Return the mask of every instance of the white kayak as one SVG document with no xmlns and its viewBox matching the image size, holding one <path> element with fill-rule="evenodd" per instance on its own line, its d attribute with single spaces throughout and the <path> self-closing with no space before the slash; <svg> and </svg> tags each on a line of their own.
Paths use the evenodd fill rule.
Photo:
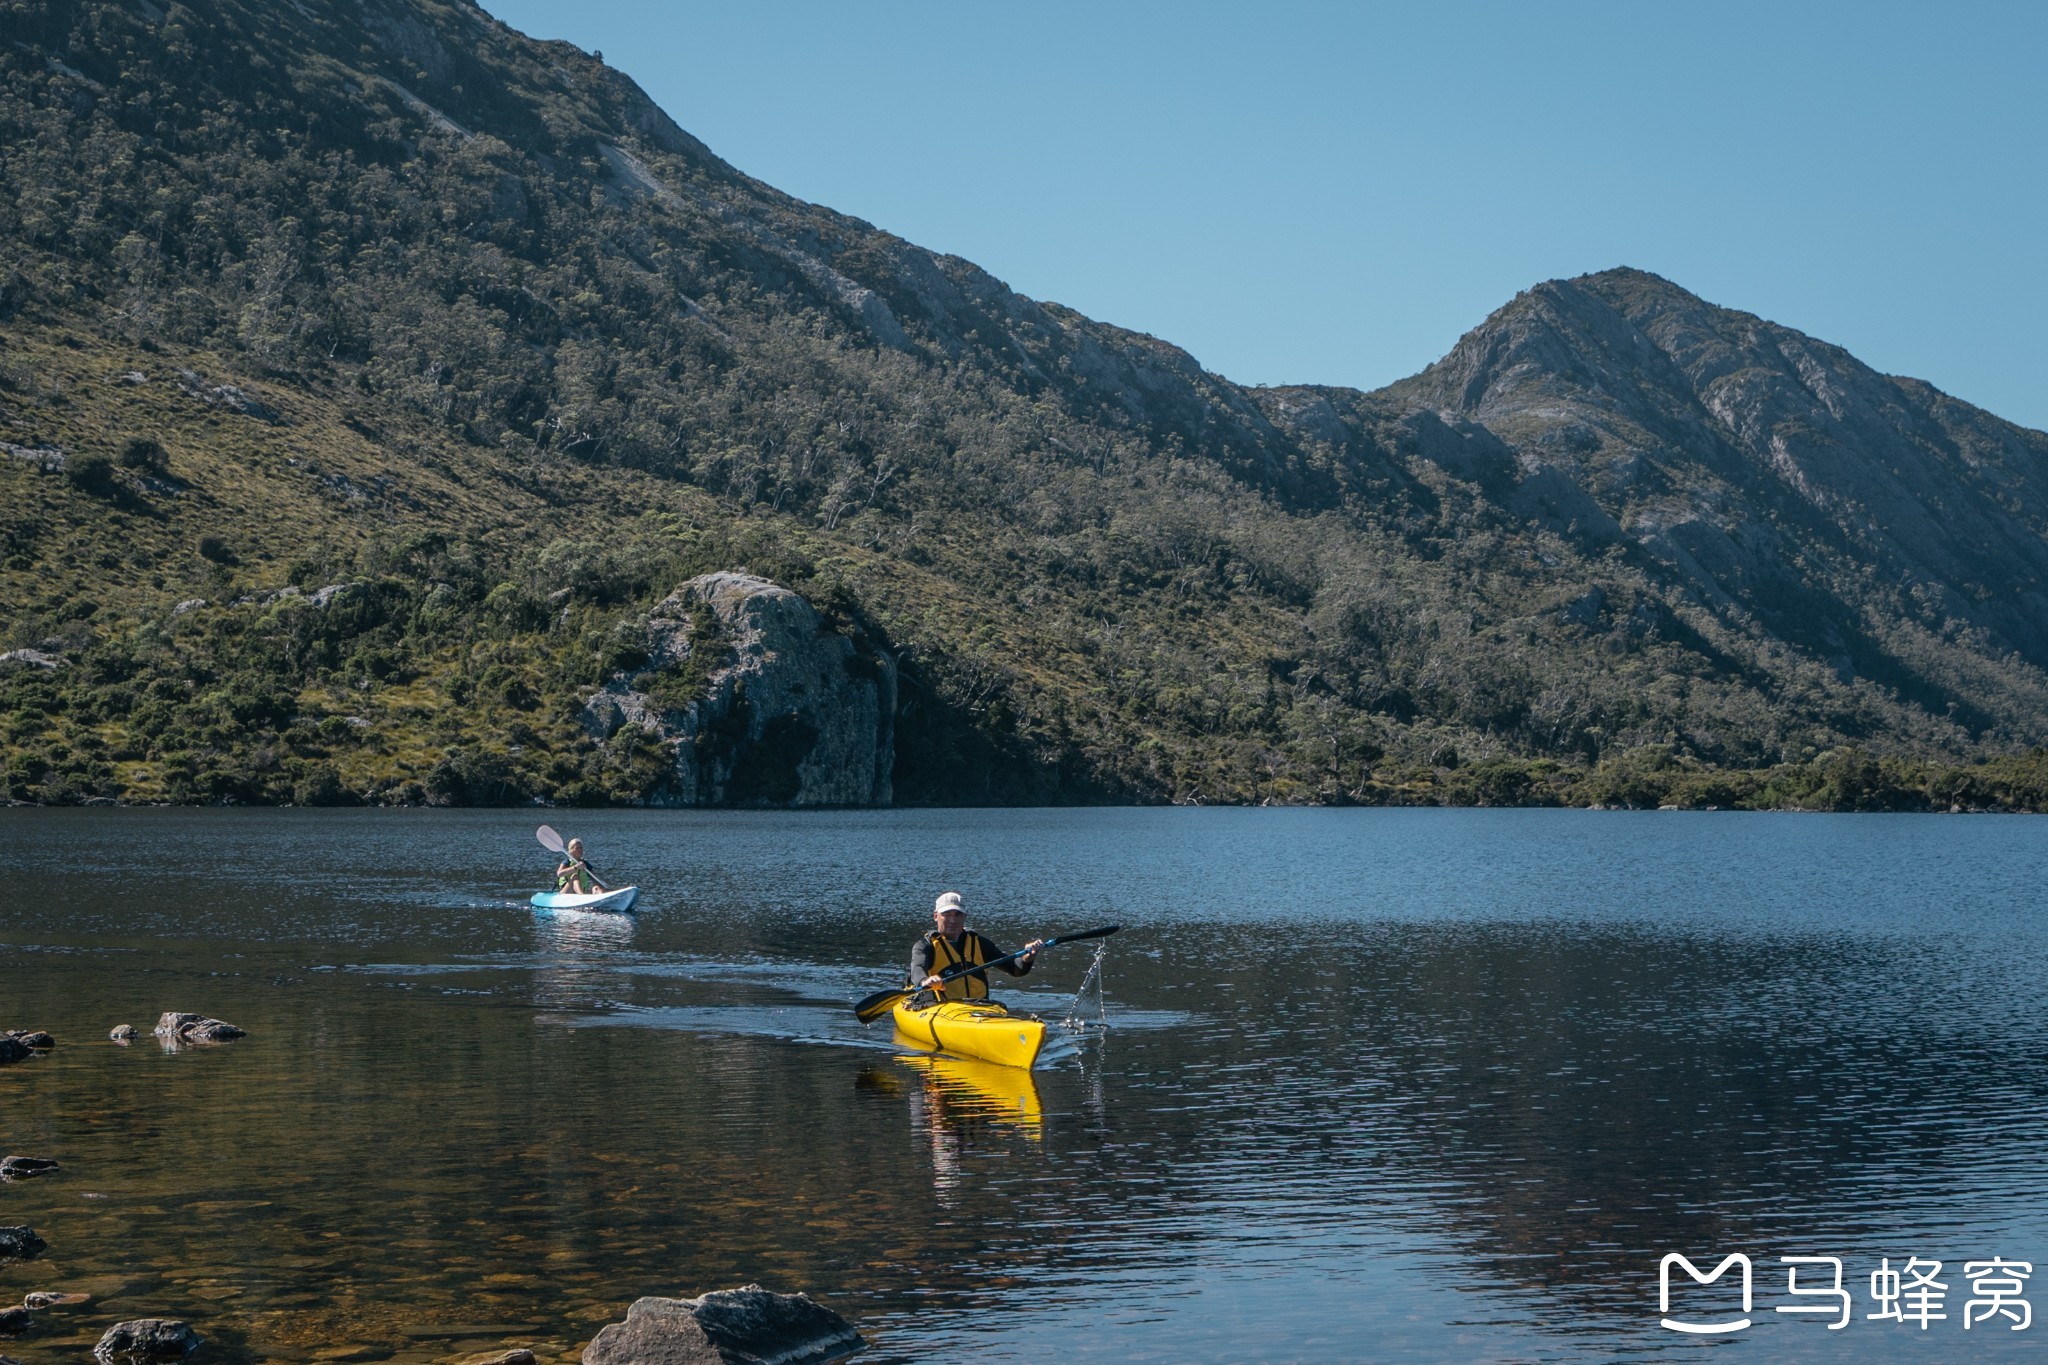
<svg viewBox="0 0 2048 1365">
<path fill-rule="evenodd" d="M 632 910 L 637 899 L 638 889 L 630 886 L 610 891 L 594 893 L 539 892 L 532 895 L 530 904 L 537 909 L 624 912 Z"/>
</svg>

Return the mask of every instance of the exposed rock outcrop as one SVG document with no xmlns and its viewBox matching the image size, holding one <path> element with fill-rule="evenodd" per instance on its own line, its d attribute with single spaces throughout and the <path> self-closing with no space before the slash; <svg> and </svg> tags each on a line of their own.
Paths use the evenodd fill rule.
<svg viewBox="0 0 2048 1365">
<path fill-rule="evenodd" d="M 108 1035 L 110 1040 L 123 1043 L 131 1041 L 138 1036 L 138 1032 L 132 1025 L 122 1024 L 112 1029 Z"/>
<path fill-rule="evenodd" d="M 0 1159 L 0 1179 L 16 1180 L 29 1178 L 60 1169 L 59 1162 L 44 1158 L 11 1155 Z"/>
<path fill-rule="evenodd" d="M 93 1355 L 106 1365 L 116 1361 L 148 1361 L 181 1359 L 199 1346 L 203 1340 L 185 1322 L 168 1319 L 150 1318 L 123 1322 L 109 1328 L 94 1348 Z"/>
<path fill-rule="evenodd" d="M 712 1292 L 695 1299 L 640 1298 L 630 1306 L 625 1321 L 605 1327 L 582 1353 L 583 1365 L 807 1365 L 834 1359 L 862 1349 L 865 1343 L 847 1319 L 802 1294 L 780 1295 L 755 1284 Z"/>
<path fill-rule="evenodd" d="M 669 757 L 669 769 L 646 796 L 648 804 L 667 806 L 731 805 L 792 807 L 885 805 L 891 802 L 897 674 L 889 651 L 833 630 L 801 596 L 766 579 L 723 571 L 688 580 L 653 610 L 644 625 L 644 665 L 616 676 L 587 700 L 583 720 L 591 735 L 619 749 L 632 739 L 655 739 Z"/>
<path fill-rule="evenodd" d="M 246 1031 L 234 1025 L 201 1014 L 177 1012 L 166 1012 L 160 1018 L 153 1032 L 158 1038 L 175 1043 L 208 1044 L 226 1042 L 246 1036 Z"/>
</svg>

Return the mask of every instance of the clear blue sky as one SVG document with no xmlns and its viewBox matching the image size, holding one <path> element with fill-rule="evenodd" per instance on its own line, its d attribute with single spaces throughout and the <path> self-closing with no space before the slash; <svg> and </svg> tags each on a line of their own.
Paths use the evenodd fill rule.
<svg viewBox="0 0 2048 1365">
<path fill-rule="evenodd" d="M 488 10 L 520 30 L 601 51 L 689 130 L 744 172 L 928 247 L 970 258 L 1022 292 L 1181 344 L 1208 368 L 1242 383 L 1320 382 L 1372 388 L 1418 370 L 1516 292 L 1542 280 L 1625 264 L 1654 271 L 1703 296 L 1841 344 L 1880 370 L 1916 376 L 2013 420 L 2048 429 L 2048 3 L 1406 3 L 888 3 L 483 0 Z"/>
</svg>

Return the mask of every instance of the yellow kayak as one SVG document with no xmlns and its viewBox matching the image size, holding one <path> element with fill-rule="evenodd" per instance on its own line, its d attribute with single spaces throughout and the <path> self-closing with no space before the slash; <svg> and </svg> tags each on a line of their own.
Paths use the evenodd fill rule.
<svg viewBox="0 0 2048 1365">
<path fill-rule="evenodd" d="M 1036 1062 L 1045 1043 L 1046 1025 L 1040 1020 L 1009 1013 L 1002 1005 L 988 1001 L 945 1001 L 921 1008 L 914 1008 L 909 997 L 893 1006 L 893 1020 L 898 1033 L 911 1041 L 960 1056 L 1029 1070 Z"/>
</svg>

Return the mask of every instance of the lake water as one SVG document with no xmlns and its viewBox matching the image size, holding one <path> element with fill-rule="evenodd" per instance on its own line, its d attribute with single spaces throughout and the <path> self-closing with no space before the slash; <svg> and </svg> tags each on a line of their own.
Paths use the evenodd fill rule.
<svg viewBox="0 0 2048 1365">
<path fill-rule="evenodd" d="M 1709 1343 L 1659 1326 L 1659 1259 L 1752 1258 L 1754 1323 L 1720 1344 L 1759 1360 L 1998 1360 L 2037 1350 L 2048 1323 L 1964 1322 L 1971 1261 L 2048 1261 L 2047 821 L 2040 818 L 1478 811 L 1077 810 L 835 813 L 542 812 L 612 877 L 644 888 L 637 917 L 537 916 L 523 902 L 550 869 L 530 812 L 0 810 L 0 1026 L 50 1029 L 56 1051 L 0 1070 L 0 1151 L 60 1159 L 60 1174 L 0 1186 L 0 1224 L 31 1223 L 51 1244 L 41 1260 L 0 1267 L 0 1303 L 40 1288 L 93 1294 L 0 1351 L 28 1363 L 73 1359 L 114 1319 L 161 1313 L 193 1322 L 214 1360 L 432 1361 L 519 1344 L 565 1362 L 634 1298 L 758 1283 L 811 1294 L 855 1320 L 883 1360 L 1099 1361 L 1618 1360 L 1681 1357 Z M 998 942 L 1121 922 L 1105 960 L 1107 1028 L 1074 1059 L 1036 1075 L 906 1055 L 846 1005 L 895 981 L 935 893 L 950 888 Z M 1873 1321 L 1872 1270 L 1941 1260 L 1942 1320 Z M 1784 1256 L 1840 1257 L 1853 1320 L 1789 1314 Z M 147 1033 L 165 1009 L 203 1011 L 251 1030 L 244 1042 L 166 1054 Z M 1012 1000 L 1063 1015 L 1094 952 L 1086 943 L 1052 951 Z M 1678 1277 L 1671 1316 L 1708 1324 L 1739 1316 L 1738 1268 L 1709 1288 Z M 132 1047 L 105 1041 L 119 1022 L 143 1030 Z M 2048 1264 L 2023 1298 L 2048 1305 Z"/>
</svg>

